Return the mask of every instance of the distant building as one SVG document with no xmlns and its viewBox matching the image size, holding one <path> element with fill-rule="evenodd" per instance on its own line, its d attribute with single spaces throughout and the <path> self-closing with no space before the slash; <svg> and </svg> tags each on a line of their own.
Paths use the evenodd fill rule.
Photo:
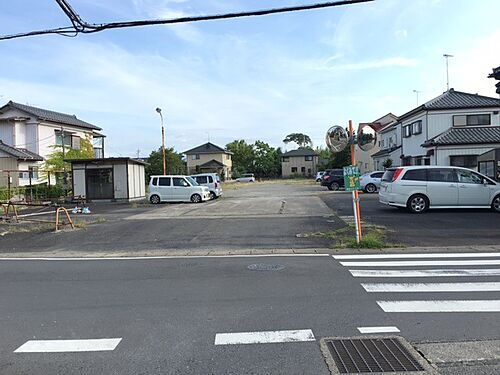
<svg viewBox="0 0 500 375">
<path fill-rule="evenodd" d="M 286 178 L 290 177 L 301 176 L 308 177 L 312 177 L 316 175 L 318 166 L 318 154 L 314 151 L 310 149 L 304 148 L 299 148 L 282 154 L 281 164 L 282 166 L 282 177 Z"/>
<path fill-rule="evenodd" d="M 210 142 L 204 144 L 183 152 L 186 156 L 187 168 L 188 174 L 203 173 L 217 173 L 224 179 L 230 179 L 232 174 L 232 152 L 229 151 Z"/>
</svg>

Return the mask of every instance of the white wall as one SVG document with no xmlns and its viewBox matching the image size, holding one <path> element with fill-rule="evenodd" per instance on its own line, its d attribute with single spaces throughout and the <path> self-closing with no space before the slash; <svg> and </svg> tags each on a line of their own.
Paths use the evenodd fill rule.
<svg viewBox="0 0 500 375">
<path fill-rule="evenodd" d="M 43 122 L 38 124 L 38 149 L 37 153 L 45 158 L 50 154 L 54 152 L 54 148 L 53 147 L 56 143 L 55 131 L 60 129 L 61 127 L 57 125 Z M 91 131 L 84 131 L 81 129 L 75 127 L 64 125 L 64 130 L 73 133 L 77 136 L 80 136 L 81 138 L 85 138 L 87 134 L 91 136 Z M 92 141 L 92 138 L 89 139 Z"/>
<path fill-rule="evenodd" d="M 83 164 L 74 164 L 73 167 L 73 189 L 74 187 L 73 195 L 76 196 L 82 196 L 86 197 L 86 186 L 85 165 Z"/>
<path fill-rule="evenodd" d="M 480 155 L 493 149 L 500 147 L 500 144 L 494 144 L 490 145 L 480 145 L 476 146 L 472 145 L 456 146 L 441 146 L 436 149 L 433 159 L 431 159 L 431 164 L 438 165 L 443 165 L 447 166 L 450 165 L 450 156 L 473 155 Z"/>
<path fill-rule="evenodd" d="M 127 167 L 125 163 L 122 164 L 115 164 L 113 167 L 114 191 L 114 195 L 115 199 L 128 199 L 127 182 Z"/>
<path fill-rule="evenodd" d="M 129 195 L 129 199 L 140 198 L 145 197 L 145 170 L 144 165 L 133 163 L 128 163 L 128 175 Z"/>
</svg>

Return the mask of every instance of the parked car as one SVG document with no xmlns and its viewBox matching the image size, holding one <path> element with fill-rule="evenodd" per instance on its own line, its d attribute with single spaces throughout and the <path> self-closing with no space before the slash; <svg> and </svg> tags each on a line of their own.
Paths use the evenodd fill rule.
<svg viewBox="0 0 500 375">
<path fill-rule="evenodd" d="M 210 200 L 216 199 L 223 194 L 222 187 L 219 175 L 215 173 L 207 173 L 203 174 L 198 174 L 190 176 L 200 185 L 209 187 L 210 195 Z"/>
<path fill-rule="evenodd" d="M 389 168 L 383 175 L 379 195 L 379 201 L 384 204 L 408 209 L 411 213 L 421 213 L 434 208 L 490 208 L 500 213 L 500 184 L 481 174 L 469 169 L 456 167 L 438 166 L 414 166 L 410 167 Z"/>
<path fill-rule="evenodd" d="M 361 175 L 359 179 L 360 183 L 360 187 L 367 193 L 375 193 L 380 187 L 381 180 L 384 173 L 384 171 L 375 171 L 373 172 L 366 173 L 362 175 Z"/>
<path fill-rule="evenodd" d="M 344 187 L 344 182 L 343 169 L 332 169 L 324 174 L 322 177 L 321 185 L 326 186 L 329 190 L 334 191 L 336 191 Z"/>
<path fill-rule="evenodd" d="M 238 182 L 255 182 L 255 177 L 253 173 L 245 173 L 247 174 L 243 174 L 238 178 L 235 180 Z"/>
<path fill-rule="evenodd" d="M 199 185 L 194 179 L 189 176 L 175 175 L 162 175 L 158 176 L 151 176 L 149 186 L 149 192 L 148 199 L 152 204 L 156 204 L 167 201 L 199 203 L 210 199 L 210 192 L 208 187 Z"/>
<path fill-rule="evenodd" d="M 316 176 L 315 179 L 316 182 L 320 182 L 322 181 L 322 177 L 325 173 L 325 171 L 319 171 Z"/>
</svg>

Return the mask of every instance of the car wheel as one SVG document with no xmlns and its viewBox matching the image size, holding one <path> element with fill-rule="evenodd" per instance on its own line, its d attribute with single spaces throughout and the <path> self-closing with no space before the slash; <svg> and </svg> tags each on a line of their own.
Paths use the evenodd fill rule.
<svg viewBox="0 0 500 375">
<path fill-rule="evenodd" d="M 161 203 L 161 200 L 159 196 L 157 195 L 152 195 L 150 198 L 150 202 L 153 204 L 157 204 Z"/>
<path fill-rule="evenodd" d="M 492 205 L 493 206 L 491 206 L 493 210 L 500 213 L 500 195 L 497 195 L 493 200 Z"/>
<path fill-rule="evenodd" d="M 216 192 L 211 191 L 210 194 L 210 200 L 215 200 L 217 197 L 215 193 Z"/>
<path fill-rule="evenodd" d="M 193 194 L 191 197 L 191 202 L 194 203 L 200 203 L 202 200 L 201 196 L 198 194 Z"/>
<path fill-rule="evenodd" d="M 369 193 L 372 194 L 370 193 L 375 193 L 377 190 L 376 186 L 374 184 L 370 183 L 368 184 L 367 184 L 365 188 L 365 192 Z"/>
<path fill-rule="evenodd" d="M 338 191 L 340 187 L 338 183 L 334 182 L 329 185 L 328 184 L 328 189 L 331 191 Z"/>
<path fill-rule="evenodd" d="M 429 207 L 429 201 L 427 197 L 423 195 L 419 194 L 412 196 L 408 201 L 407 206 L 408 210 L 412 213 L 418 214 L 423 213 L 427 211 Z"/>
</svg>

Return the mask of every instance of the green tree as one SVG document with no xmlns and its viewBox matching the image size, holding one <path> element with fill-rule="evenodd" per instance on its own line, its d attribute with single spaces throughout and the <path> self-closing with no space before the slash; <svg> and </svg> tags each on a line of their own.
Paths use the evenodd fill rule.
<svg viewBox="0 0 500 375">
<path fill-rule="evenodd" d="M 393 163 L 392 159 L 389 158 L 385 160 L 382 165 L 383 165 L 384 168 L 387 169 L 391 167 Z"/>
<path fill-rule="evenodd" d="M 281 175 L 281 157 L 282 153 L 280 148 L 273 148 L 268 144 L 262 141 L 256 141 L 254 145 L 254 153 L 255 157 L 254 166 L 254 172 L 257 177 L 277 177 Z"/>
<path fill-rule="evenodd" d="M 316 152 L 318 153 L 319 157 L 319 163 L 318 167 L 320 170 L 331 169 L 338 169 L 351 164 L 350 147 L 346 147 L 345 149 L 340 152 L 336 153 L 332 153 L 329 149 L 325 148 L 316 148 Z"/>
<path fill-rule="evenodd" d="M 166 148 L 166 158 L 167 174 L 183 174 L 187 173 L 187 169 L 186 164 L 182 159 L 182 154 L 176 153 L 173 148 Z M 145 169 L 148 182 L 151 175 L 163 175 L 163 155 L 161 146 L 158 150 L 152 151 L 146 161 L 148 164 Z"/>
<path fill-rule="evenodd" d="M 292 142 L 296 143 L 299 147 L 311 147 L 312 143 L 311 139 L 308 135 L 301 133 L 292 133 L 287 135 L 283 141 L 286 144 Z"/>
<path fill-rule="evenodd" d="M 226 147 L 227 150 L 233 153 L 232 158 L 232 163 L 233 175 L 238 176 L 246 172 L 253 172 L 255 155 L 254 152 L 254 146 L 251 144 L 247 144 L 245 140 L 236 140 L 232 142 L 227 144 Z"/>
<path fill-rule="evenodd" d="M 44 178 L 46 175 L 46 171 L 55 172 L 60 172 L 64 170 L 69 171 L 71 170 L 71 164 L 64 160 L 79 159 L 94 159 L 94 153 L 93 146 L 88 136 L 80 139 L 80 148 L 76 149 L 66 146 L 65 145 L 63 153 L 63 146 L 57 145 L 51 146 L 54 151 L 47 157 L 42 167 Z"/>
</svg>

